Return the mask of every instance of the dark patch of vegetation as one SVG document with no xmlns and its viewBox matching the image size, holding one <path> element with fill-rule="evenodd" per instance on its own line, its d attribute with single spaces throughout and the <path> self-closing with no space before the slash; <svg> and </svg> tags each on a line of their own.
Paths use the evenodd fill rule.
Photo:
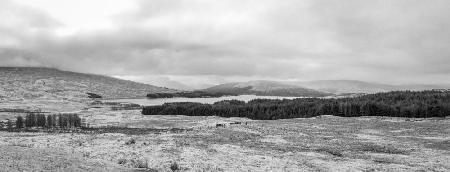
<svg viewBox="0 0 450 172">
<path fill-rule="evenodd" d="M 88 98 L 94 98 L 92 99 L 97 98 L 102 98 L 102 96 L 94 93 L 86 93 L 88 96 Z"/>
<path fill-rule="evenodd" d="M 76 114 L 59 114 L 58 117 L 58 123 L 60 128 L 70 128 L 74 127 L 76 128 L 81 127 L 81 118 Z"/>
<path fill-rule="evenodd" d="M 255 89 L 254 86 L 238 87 L 233 83 L 219 85 L 202 90 L 209 93 L 223 94 L 228 95 L 244 95 L 246 94 L 262 96 L 275 96 L 298 97 L 321 97 L 333 95 L 333 94 L 318 91 L 301 87 L 292 87 L 291 85 L 287 85 L 279 84 L 271 82 L 266 82 L 267 85 L 263 87 L 273 87 L 273 88 L 266 90 Z"/>
<path fill-rule="evenodd" d="M 321 148 L 314 150 L 317 152 L 322 152 L 330 154 L 337 157 L 343 157 L 342 150 L 340 150 L 336 148 Z"/>
<path fill-rule="evenodd" d="M 36 128 L 28 128 L 18 129 L 12 130 L 18 132 L 22 131 L 31 132 L 38 132 L 59 133 L 68 133 L 66 132 L 74 133 L 93 134 L 114 133 L 120 133 L 128 135 L 142 135 L 162 133 L 170 132 L 173 133 L 192 131 L 194 129 L 166 129 L 144 128 L 138 128 L 116 127 L 101 127 L 95 128 L 82 127 L 78 128 L 52 128 L 50 129 L 46 128 L 42 129 Z M 3 128 L 0 130 L 4 130 Z"/>
<path fill-rule="evenodd" d="M 18 116 L 16 120 L 16 128 L 18 129 L 23 128 L 24 122 L 24 120 L 22 116 Z"/>
<path fill-rule="evenodd" d="M 58 114 L 60 115 L 52 114 L 47 115 L 40 113 L 28 113 L 25 118 L 25 119 L 21 116 L 17 116 L 15 123 L 15 128 L 18 129 L 24 128 L 24 124 L 27 129 L 35 127 L 42 128 L 55 128 L 57 127 L 65 129 L 68 128 L 80 128 L 81 126 L 81 118 L 77 115 L 79 114 Z"/>
<path fill-rule="evenodd" d="M 32 110 L 22 109 L 6 108 L 0 108 L 0 112 L 6 112 L 21 113 L 49 113 L 47 112 L 43 112 L 39 110 Z"/>
<path fill-rule="evenodd" d="M 176 115 L 199 116 L 243 117 L 260 120 L 269 120 L 295 118 L 312 117 L 322 115 L 331 115 L 347 117 L 372 116 L 406 117 L 415 118 L 442 117 L 450 115 L 450 92 L 434 91 L 396 91 L 392 92 L 372 94 L 351 98 L 328 99 L 318 98 L 305 98 L 290 100 L 280 100 L 258 99 L 250 101 L 247 103 L 235 100 L 218 102 L 214 104 L 206 104 L 187 102 L 171 103 L 167 103 L 157 106 L 148 106 L 143 108 L 142 114 L 147 115 Z"/>
<path fill-rule="evenodd" d="M 13 125 L 12 121 L 8 119 L 7 123 L 7 127 L 8 131 L 12 131 L 13 129 Z"/>
<path fill-rule="evenodd" d="M 122 110 L 132 110 L 141 109 L 142 107 L 141 105 L 132 103 L 120 103 L 111 107 L 111 110 L 115 111 Z"/>
<path fill-rule="evenodd" d="M 122 165 L 126 164 L 127 160 L 128 159 L 121 158 L 119 159 L 118 160 L 118 164 Z"/>
<path fill-rule="evenodd" d="M 133 138 L 132 138 L 126 142 L 124 143 L 127 145 L 131 145 L 136 143 L 136 140 Z"/>
<path fill-rule="evenodd" d="M 446 141 L 441 141 L 430 144 L 425 145 L 425 147 L 433 149 L 442 150 L 450 150 L 450 140 L 444 140 Z"/>
<path fill-rule="evenodd" d="M 180 166 L 175 162 L 173 162 L 170 166 L 170 168 L 173 172 L 181 170 Z"/>
<path fill-rule="evenodd" d="M 132 163 L 133 163 L 135 168 L 148 168 L 148 162 L 145 160 L 136 160 L 132 159 L 131 162 Z"/>
<path fill-rule="evenodd" d="M 147 98 L 152 98 L 150 99 L 159 98 L 169 98 L 177 97 L 196 98 L 200 98 L 215 97 L 230 96 L 234 96 L 237 94 L 219 93 L 213 93 L 201 91 L 194 91 L 190 92 L 186 92 L 168 93 L 151 93 L 147 94 Z"/>
<path fill-rule="evenodd" d="M 232 87 L 227 86 L 227 84 L 226 84 L 222 86 L 219 86 L 212 87 L 205 89 L 206 92 L 220 94 L 232 94 L 236 95 L 247 94 L 255 94 L 259 92 L 253 91 L 252 92 L 253 87 L 252 86 L 242 87 L 236 87 L 230 86 Z"/>
<path fill-rule="evenodd" d="M 377 153 L 396 154 L 403 154 L 405 155 L 410 153 L 410 151 L 396 148 L 391 145 L 380 145 L 373 143 L 363 143 L 363 144 L 356 146 L 356 150 L 367 152 Z"/>
</svg>

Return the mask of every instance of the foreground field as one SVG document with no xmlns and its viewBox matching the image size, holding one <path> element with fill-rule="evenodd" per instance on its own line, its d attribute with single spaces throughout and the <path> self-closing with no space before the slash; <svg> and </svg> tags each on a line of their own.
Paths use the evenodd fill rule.
<svg viewBox="0 0 450 172">
<path fill-rule="evenodd" d="M 325 116 L 315 118 L 263 121 L 256 121 L 238 118 L 171 116 L 141 116 L 138 111 L 119 111 L 98 115 L 86 116 L 89 121 L 105 125 L 121 121 L 120 125 L 131 127 L 170 128 L 188 128 L 194 130 L 179 132 L 158 132 L 142 134 L 136 133 L 127 134 L 117 133 L 88 134 L 76 133 L 18 133 L 0 132 L 0 161 L 1 171 L 59 170 L 64 171 L 131 171 L 135 170 L 162 171 L 180 170 L 185 171 L 348 171 L 414 171 L 418 170 L 431 171 L 450 171 L 450 119 L 416 119 L 369 117 L 348 118 Z M 244 123 L 216 128 L 216 124 L 228 124 L 235 121 Z"/>
</svg>

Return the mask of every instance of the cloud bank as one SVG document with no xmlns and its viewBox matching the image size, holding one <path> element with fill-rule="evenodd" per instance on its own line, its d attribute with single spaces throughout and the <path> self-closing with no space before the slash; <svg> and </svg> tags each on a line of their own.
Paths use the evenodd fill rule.
<svg viewBox="0 0 450 172">
<path fill-rule="evenodd" d="M 0 0 L 0 66 L 45 66 L 81 72 L 104 74 L 152 83 L 152 79 L 158 80 L 187 82 L 192 87 L 223 82 L 256 79 L 295 80 L 338 79 L 354 79 L 384 83 L 449 83 L 450 77 L 450 1 L 446 0 L 425 1 L 421 0 L 349 0 L 344 2 L 337 0 L 244 0 L 209 1 L 205 0 L 114 0 L 101 0 L 93 2 L 86 0 L 61 1 L 55 0 Z"/>
</svg>

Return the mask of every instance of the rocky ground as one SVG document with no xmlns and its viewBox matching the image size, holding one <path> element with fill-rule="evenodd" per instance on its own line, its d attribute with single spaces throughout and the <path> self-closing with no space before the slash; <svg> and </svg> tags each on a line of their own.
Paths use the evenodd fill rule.
<svg viewBox="0 0 450 172">
<path fill-rule="evenodd" d="M 131 127 L 164 128 L 181 128 L 192 129 L 191 131 L 171 132 L 132 133 L 128 134 L 116 133 L 60 133 L 0 132 L 0 166 L 4 167 L 0 171 L 29 171 L 33 170 L 72 171 L 170 171 L 174 170 L 187 171 L 450 171 L 450 119 L 417 119 L 373 117 L 346 118 L 330 116 L 322 116 L 318 118 L 259 121 L 237 118 L 170 116 L 141 116 L 138 110 L 106 112 L 100 108 L 96 112 L 87 110 L 82 113 L 88 121 L 101 125 L 119 125 Z M 215 124 L 227 124 L 227 126 L 217 128 Z M 229 125 L 234 122 L 242 122 L 241 124 Z"/>
</svg>

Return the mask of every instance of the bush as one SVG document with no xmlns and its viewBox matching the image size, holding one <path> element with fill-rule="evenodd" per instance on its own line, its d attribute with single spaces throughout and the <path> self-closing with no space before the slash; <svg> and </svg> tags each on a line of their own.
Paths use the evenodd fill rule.
<svg viewBox="0 0 450 172">
<path fill-rule="evenodd" d="M 137 141 L 133 138 L 132 138 L 126 142 L 124 143 L 127 145 L 135 144 L 136 142 Z"/>
<path fill-rule="evenodd" d="M 137 168 L 148 168 L 148 162 L 145 160 L 138 160 L 134 162 L 134 167 Z"/>
<path fill-rule="evenodd" d="M 174 172 L 180 170 L 181 170 L 179 165 L 175 162 L 174 162 L 170 165 L 170 169 Z"/>
<path fill-rule="evenodd" d="M 127 160 L 123 158 L 119 159 L 118 160 L 118 164 L 122 165 L 126 164 Z"/>
<path fill-rule="evenodd" d="M 93 99 L 97 98 L 101 98 L 103 97 L 99 95 L 94 93 L 85 93 L 87 94 L 89 98 L 93 98 Z"/>
</svg>

